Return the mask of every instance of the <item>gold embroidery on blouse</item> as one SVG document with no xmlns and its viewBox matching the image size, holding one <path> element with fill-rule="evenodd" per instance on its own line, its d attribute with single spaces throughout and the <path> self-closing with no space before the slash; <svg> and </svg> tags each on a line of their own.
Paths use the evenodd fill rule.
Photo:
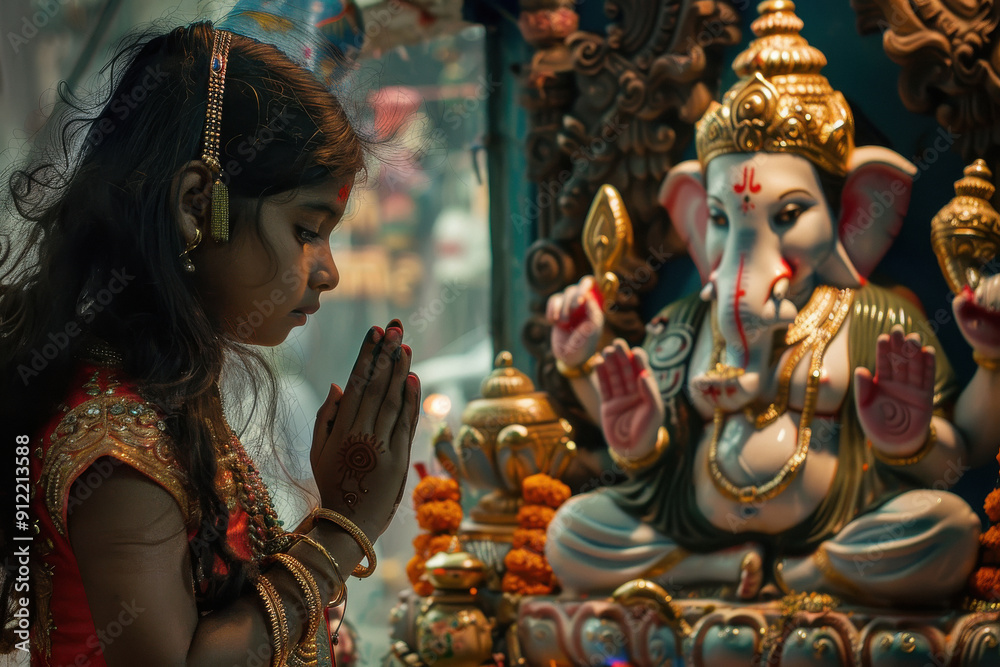
<svg viewBox="0 0 1000 667">
<path fill-rule="evenodd" d="M 188 488 L 187 478 L 173 455 L 171 438 L 165 433 L 166 428 L 157 411 L 133 397 L 115 394 L 119 384 L 112 375 L 101 380 L 101 372 L 95 372 L 84 386 L 84 392 L 92 398 L 68 410 L 50 437 L 50 444 L 41 472 L 41 487 L 45 494 L 46 505 L 53 522 L 60 534 L 67 535 L 68 505 L 75 500 L 69 496 L 73 482 L 99 458 L 107 456 L 127 464 L 162 485 L 177 501 L 188 525 L 192 522 L 196 507 Z M 93 490 L 109 474 L 96 470 L 81 481 Z"/>
</svg>

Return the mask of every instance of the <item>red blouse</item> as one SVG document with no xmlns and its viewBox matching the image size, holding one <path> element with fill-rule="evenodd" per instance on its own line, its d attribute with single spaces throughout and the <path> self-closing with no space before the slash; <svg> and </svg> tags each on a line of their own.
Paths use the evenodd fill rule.
<svg viewBox="0 0 1000 667">
<path fill-rule="evenodd" d="M 176 460 L 173 440 L 166 434 L 161 412 L 142 398 L 134 385 L 122 377 L 119 370 L 89 364 L 82 366 L 70 392 L 51 421 L 42 429 L 40 441 L 34 442 L 31 470 L 33 485 L 32 508 L 40 529 L 34 540 L 32 558 L 35 604 L 31 664 L 58 667 L 80 666 L 106 667 L 102 652 L 102 633 L 97 632 L 88 606 L 79 568 L 69 542 L 67 516 L 74 504 L 84 501 L 121 463 L 129 466 L 163 487 L 175 498 L 182 512 L 190 541 L 196 533 L 200 519 L 197 501 L 185 472 Z M 248 560 L 252 557 L 247 532 L 248 516 L 239 505 L 232 509 L 227 537 L 235 555 Z"/>
</svg>

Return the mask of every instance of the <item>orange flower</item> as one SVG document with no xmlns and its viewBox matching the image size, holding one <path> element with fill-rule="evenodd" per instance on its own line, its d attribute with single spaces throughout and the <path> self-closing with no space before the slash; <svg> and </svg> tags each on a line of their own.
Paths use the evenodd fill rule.
<svg viewBox="0 0 1000 667">
<path fill-rule="evenodd" d="M 555 510 L 547 506 L 535 504 L 524 504 L 518 512 L 517 517 L 518 524 L 523 528 L 545 529 L 555 514 Z"/>
<path fill-rule="evenodd" d="M 513 539 L 513 549 L 527 549 L 543 555 L 546 541 L 546 534 L 544 530 L 538 529 L 527 529 L 519 528 L 514 530 Z"/>
<path fill-rule="evenodd" d="M 554 587 L 549 583 L 531 581 L 509 572 L 504 575 L 502 582 L 502 590 L 505 592 L 526 595 L 544 595 L 552 593 Z"/>
<path fill-rule="evenodd" d="M 997 598 L 1000 593 L 1000 569 L 993 567 L 981 567 L 974 572 L 970 577 L 968 583 L 974 597 L 991 600 Z"/>
<path fill-rule="evenodd" d="M 525 503 L 543 505 L 556 509 L 567 500 L 571 494 L 569 487 L 560 481 L 542 473 L 526 477 L 521 488 Z"/>
<path fill-rule="evenodd" d="M 529 578 L 547 581 L 551 577 L 552 571 L 544 556 L 522 549 L 512 549 L 505 557 L 504 562 L 508 571 Z"/>
<path fill-rule="evenodd" d="M 460 500 L 459 484 L 451 478 L 428 476 L 419 482 L 413 492 L 412 496 L 415 506 L 419 507 L 427 502 L 434 501 L 444 501 L 449 500 L 457 502 Z"/>
<path fill-rule="evenodd" d="M 980 543 L 984 549 L 995 554 L 1000 552 L 1000 526 L 993 525 L 984 533 L 980 537 Z"/>
<path fill-rule="evenodd" d="M 1000 522 L 1000 487 L 990 492 L 987 496 L 984 503 L 984 508 L 987 516 L 991 522 L 996 523 Z"/>
<path fill-rule="evenodd" d="M 425 577 L 426 572 L 425 568 L 426 560 L 418 555 L 415 555 L 407 562 L 406 569 L 407 576 L 411 583 L 415 584 L 423 577 Z"/>
<path fill-rule="evenodd" d="M 412 542 L 416 553 L 419 554 L 426 550 L 433 536 L 428 533 L 421 533 L 414 538 Z"/>
<path fill-rule="evenodd" d="M 417 519 L 419 526 L 433 533 L 456 533 L 462 520 L 462 509 L 458 502 L 451 500 L 429 501 L 422 504 L 417 510 Z"/>
</svg>

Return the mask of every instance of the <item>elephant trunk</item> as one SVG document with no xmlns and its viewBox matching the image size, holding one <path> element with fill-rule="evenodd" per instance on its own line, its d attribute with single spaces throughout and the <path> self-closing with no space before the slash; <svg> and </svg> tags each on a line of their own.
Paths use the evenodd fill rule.
<svg viewBox="0 0 1000 667">
<path fill-rule="evenodd" d="M 726 344 L 725 364 L 740 368 L 749 373 L 764 374 L 770 361 L 772 343 L 776 330 L 787 328 L 799 311 L 794 303 L 787 298 L 793 271 L 777 250 L 754 248 L 744 250 L 724 258 L 713 275 L 715 290 L 717 320 L 720 332 Z"/>
</svg>

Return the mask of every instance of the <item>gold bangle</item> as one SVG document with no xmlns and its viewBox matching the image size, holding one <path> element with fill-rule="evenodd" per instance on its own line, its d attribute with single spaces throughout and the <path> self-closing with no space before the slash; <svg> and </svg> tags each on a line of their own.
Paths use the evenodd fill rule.
<svg viewBox="0 0 1000 667">
<path fill-rule="evenodd" d="M 346 596 L 346 583 L 336 560 L 323 545 L 307 535 L 301 534 L 295 534 L 296 542 L 302 542 L 312 547 L 324 556 L 327 560 L 340 583 L 337 596 L 328 605 L 337 606 Z"/>
<path fill-rule="evenodd" d="M 635 472 L 650 466 L 658 460 L 669 445 L 669 433 L 665 427 L 661 426 L 657 433 L 657 440 L 653 450 L 640 458 L 632 459 L 626 457 L 620 454 L 613 449 L 609 448 L 610 455 L 614 463 L 619 467 L 626 472 Z"/>
<path fill-rule="evenodd" d="M 280 667 L 284 665 L 287 657 L 289 638 L 288 634 L 287 620 L 282 602 L 274 585 L 265 577 L 261 576 L 257 580 L 255 585 L 259 596 L 263 602 L 270 622 L 272 637 L 272 646 L 273 650 L 272 663 L 275 667 Z"/>
<path fill-rule="evenodd" d="M 886 464 L 894 466 L 905 466 L 915 464 L 924 458 L 931 450 L 937 442 L 936 430 L 932 420 L 929 426 L 927 435 L 924 442 L 918 450 L 910 456 L 896 457 L 888 455 L 880 451 L 869 442 L 874 457 L 879 461 Z"/>
<path fill-rule="evenodd" d="M 318 508 L 312 512 L 313 526 L 318 518 L 330 521 L 343 529 L 352 537 L 362 550 L 368 561 L 368 566 L 364 567 L 360 564 L 354 568 L 352 574 L 360 578 L 366 578 L 373 574 L 377 564 L 376 557 L 372 543 L 358 526 L 341 514 L 325 508 Z"/>
<path fill-rule="evenodd" d="M 1000 370 L 1000 358 L 989 357 L 974 351 L 973 354 L 973 358 L 979 367 L 985 370 L 994 371 Z"/>
<path fill-rule="evenodd" d="M 286 553 L 278 553 L 266 559 L 263 563 L 277 562 L 284 566 L 293 576 L 303 592 L 305 599 L 306 610 L 309 617 L 309 623 L 299 644 L 307 643 L 310 638 L 314 638 L 319 628 L 322 616 L 321 595 L 315 579 L 306 567 L 297 559 Z"/>
<path fill-rule="evenodd" d="M 794 590 L 789 587 L 783 576 L 784 560 L 776 560 L 774 564 L 773 573 L 775 584 L 781 593 L 781 594 L 786 596 L 794 593 Z"/>
<path fill-rule="evenodd" d="M 573 379 L 588 376 L 593 370 L 598 365 L 604 360 L 600 353 L 596 353 L 581 364 L 576 366 L 570 366 L 557 359 L 556 364 L 557 371 L 564 377 L 568 379 Z"/>
</svg>

